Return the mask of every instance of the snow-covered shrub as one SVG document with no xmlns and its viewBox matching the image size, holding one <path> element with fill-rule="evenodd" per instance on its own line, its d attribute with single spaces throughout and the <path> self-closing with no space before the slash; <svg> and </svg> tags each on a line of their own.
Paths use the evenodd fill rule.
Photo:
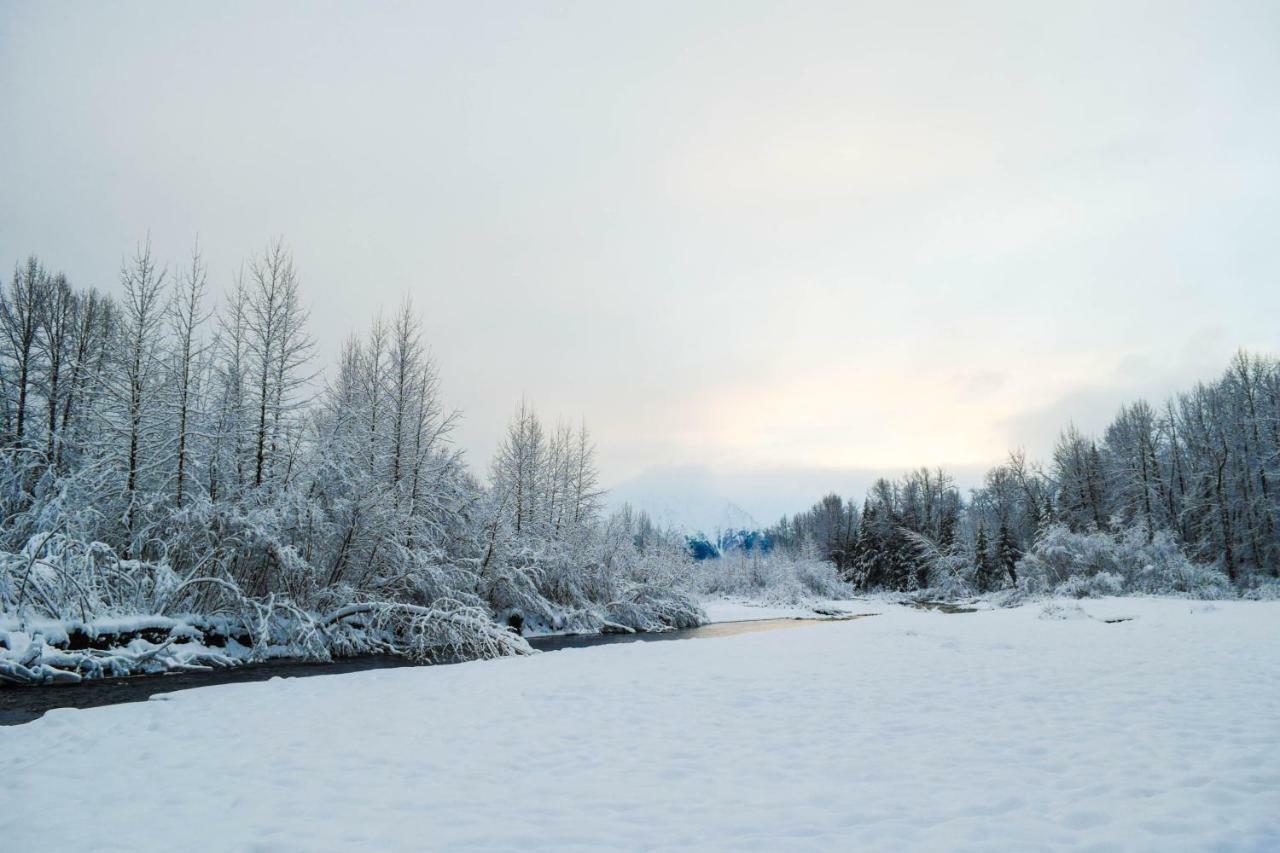
<svg viewBox="0 0 1280 853">
<path fill-rule="evenodd" d="M 619 597 L 606 605 L 605 614 L 609 626 L 618 626 L 634 631 L 659 631 L 695 627 L 707 621 L 705 613 L 694 598 L 680 589 L 652 584 L 624 583 Z"/>
<path fill-rule="evenodd" d="M 1115 558 L 1115 541 L 1104 532 L 1077 533 L 1060 524 L 1052 524 L 1042 530 L 1033 547 L 1018 563 L 1019 586 L 1033 593 L 1049 592 L 1075 576 L 1089 576 L 1102 572 L 1118 574 Z"/>
<path fill-rule="evenodd" d="M 605 603 L 604 616 L 612 624 L 638 630 L 663 630 L 692 627 L 708 621 L 689 582 L 693 562 L 678 537 L 670 534 L 659 535 L 650 531 L 647 536 L 640 536 L 625 513 L 615 513 L 607 520 L 603 535 L 599 538 L 592 570 L 586 573 L 596 596 Z"/>
<path fill-rule="evenodd" d="M 931 599 L 947 600 L 972 596 L 978 591 L 975 563 L 970 556 L 953 549 L 941 549 L 930 537 L 905 529 L 901 532 L 912 546 L 918 558 L 927 569 L 927 587 L 919 593 Z"/>
<path fill-rule="evenodd" d="M 614 630 L 652 631 L 695 626 L 707 620 L 689 584 L 691 560 L 677 537 L 648 532 L 647 539 L 639 535 L 634 515 L 624 510 L 599 520 L 593 517 L 559 532 L 523 523 L 519 532 L 504 514 L 498 495 L 490 495 L 494 517 L 490 525 L 490 538 L 477 570 L 480 594 L 501 621 L 513 620 L 533 633 Z"/>
<path fill-rule="evenodd" d="M 1043 528 L 1033 547 L 1018 564 L 1019 588 L 1028 593 L 1054 593 L 1075 597 L 1130 594 L 1178 595 L 1195 598 L 1219 598 L 1232 596 L 1232 589 L 1226 576 L 1215 567 L 1192 563 L 1166 530 L 1150 535 L 1141 527 L 1126 528 L 1116 535 L 1100 532 L 1073 532 L 1064 525 L 1054 524 Z"/>
<path fill-rule="evenodd" d="M 479 592 L 481 597 L 502 621 L 507 621 L 511 615 L 518 614 L 523 623 L 532 627 L 557 628 L 564 621 L 563 606 L 558 607 L 543 594 L 539 587 L 542 572 L 536 554 L 525 551 L 517 557 L 491 560 L 480 576 Z"/>
<path fill-rule="evenodd" d="M 1128 591 L 1155 594 L 1173 594 L 1196 598 L 1215 598 L 1234 597 L 1234 592 L 1225 574 L 1215 566 L 1196 564 L 1189 560 L 1168 531 L 1158 531 L 1149 538 L 1142 527 L 1126 528 L 1118 537 L 1117 561 L 1121 567 L 1130 570 L 1125 583 Z"/>
<path fill-rule="evenodd" d="M 381 644 L 385 650 L 421 662 L 457 659 L 485 658 L 516 654 L 529 654 L 532 650 L 525 640 L 495 623 L 487 610 L 452 600 L 441 600 L 428 607 L 377 602 L 349 605 L 324 618 L 320 628 L 333 636 L 338 646 L 349 644 L 348 651 L 357 652 Z"/>
<path fill-rule="evenodd" d="M 696 589 L 704 596 L 746 599 L 774 604 L 797 604 L 817 599 L 839 599 L 853 597 L 854 589 L 840 578 L 836 567 L 828 561 L 776 552 L 768 554 L 733 550 L 718 558 L 696 561 L 694 571 Z"/>
<path fill-rule="evenodd" d="M 1104 597 L 1120 595 L 1124 593 L 1124 580 L 1120 576 L 1109 572 L 1103 571 L 1096 574 L 1087 576 L 1081 575 L 1073 575 L 1055 588 L 1055 594 L 1077 598 Z"/>
<path fill-rule="evenodd" d="M 1242 593 L 1241 597 L 1247 600 L 1268 601 L 1275 601 L 1280 600 L 1280 580 L 1274 579 L 1269 579 L 1247 589 Z"/>
</svg>

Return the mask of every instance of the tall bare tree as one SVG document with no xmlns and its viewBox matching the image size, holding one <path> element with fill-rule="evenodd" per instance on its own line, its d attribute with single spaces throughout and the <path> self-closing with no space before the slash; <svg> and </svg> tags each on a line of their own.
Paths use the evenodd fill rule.
<svg viewBox="0 0 1280 853">
<path fill-rule="evenodd" d="M 125 479 L 122 496 L 125 503 L 124 523 L 131 539 L 126 546 L 126 555 L 137 547 L 132 540 L 137 518 L 138 492 L 142 473 L 149 468 L 152 460 L 144 459 L 149 430 L 157 414 L 160 371 L 160 355 L 165 315 L 165 294 L 167 271 L 159 267 L 152 254 L 149 236 L 137 249 L 133 258 L 122 267 L 121 280 L 123 295 L 116 362 L 119 373 L 115 378 L 116 395 L 124 416 L 117 428 L 123 433 L 125 447 L 124 458 Z"/>
<path fill-rule="evenodd" d="M 298 278 L 291 255 L 280 239 L 250 264 L 251 285 L 247 297 L 244 316 L 246 360 L 252 384 L 250 394 L 256 421 L 253 437 L 253 486 L 260 487 L 268 477 L 272 454 L 278 450 L 290 427 L 287 420 L 300 404 L 297 396 L 310 377 L 302 375 L 301 370 L 310 357 L 314 345 L 305 328 L 309 314 L 300 303 Z"/>
<path fill-rule="evenodd" d="M 9 391 L 6 402 L 12 413 L 12 443 L 23 445 L 26 437 L 28 404 L 36 373 L 37 345 L 43 308 L 49 288 L 49 276 L 34 254 L 25 263 L 17 266 L 7 293 L 0 293 L 0 330 L 3 334 L 8 371 L 6 381 Z"/>
<path fill-rule="evenodd" d="M 190 265 L 178 278 L 169 309 L 175 378 L 176 460 L 174 501 L 176 506 L 182 507 L 186 498 L 191 434 L 196 396 L 193 385 L 197 381 L 198 361 L 203 356 L 205 347 L 199 336 L 201 328 L 208 318 L 204 304 L 207 286 L 205 266 L 197 243 L 193 249 Z"/>
</svg>

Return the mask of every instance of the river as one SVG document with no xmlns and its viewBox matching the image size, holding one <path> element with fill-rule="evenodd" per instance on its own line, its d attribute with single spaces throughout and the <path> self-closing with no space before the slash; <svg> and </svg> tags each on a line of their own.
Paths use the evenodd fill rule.
<svg viewBox="0 0 1280 853">
<path fill-rule="evenodd" d="M 284 659 L 208 671 L 96 679 L 75 684 L 32 687 L 0 687 L 0 725 L 15 725 L 32 721 L 54 708 L 86 708 L 148 700 L 152 695 L 218 684 L 262 681 L 277 677 L 303 677 L 338 674 L 374 669 L 421 665 L 391 655 L 364 655 L 324 662 Z M 625 643 L 717 638 L 873 616 L 869 613 L 819 619 L 801 618 L 783 618 L 714 623 L 694 628 L 663 632 L 535 636 L 526 638 L 532 647 L 543 652 Z"/>
</svg>

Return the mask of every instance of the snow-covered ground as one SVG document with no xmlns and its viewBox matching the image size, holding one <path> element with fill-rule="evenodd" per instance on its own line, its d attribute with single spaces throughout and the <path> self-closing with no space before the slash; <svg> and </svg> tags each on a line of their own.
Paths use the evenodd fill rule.
<svg viewBox="0 0 1280 853">
<path fill-rule="evenodd" d="M 0 729 L 0 848 L 17 851 L 110 850 L 732 849 L 1280 851 L 1280 603 L 1119 599 L 1066 604 L 1048 613 L 1039 605 L 956 616 L 878 605 L 879 617 L 716 639 L 618 645 L 445 667 L 393 670 L 202 688 L 144 703 L 49 714 L 35 723 Z"/>
<path fill-rule="evenodd" d="M 819 617 L 836 613 L 860 614 L 878 612 L 881 608 L 879 602 L 864 600 L 815 600 L 805 604 L 787 605 L 777 605 L 738 600 L 711 599 L 701 602 L 710 623 L 716 623 L 789 618 L 801 619 Z"/>
</svg>

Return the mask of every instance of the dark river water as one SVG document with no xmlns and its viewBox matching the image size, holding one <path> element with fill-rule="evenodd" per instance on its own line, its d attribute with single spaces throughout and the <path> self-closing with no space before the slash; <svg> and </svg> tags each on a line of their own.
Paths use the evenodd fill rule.
<svg viewBox="0 0 1280 853">
<path fill-rule="evenodd" d="M 14 725 L 32 721 L 51 709 L 64 707 L 85 708 L 147 700 L 151 695 L 217 684 L 263 681 L 276 677 L 301 677 L 336 674 L 383 668 L 394 668 L 418 665 L 401 658 L 385 655 L 369 655 L 341 659 L 333 662 L 313 662 L 293 660 L 278 660 L 213 671 L 98 679 L 77 684 L 36 687 L 0 686 L 0 725 Z M 545 652 L 622 643 L 671 641 L 723 637 L 850 619 L 872 614 L 862 614 L 826 619 L 772 619 L 719 623 L 688 629 L 658 633 L 568 635 L 526 638 L 532 647 Z"/>
</svg>

